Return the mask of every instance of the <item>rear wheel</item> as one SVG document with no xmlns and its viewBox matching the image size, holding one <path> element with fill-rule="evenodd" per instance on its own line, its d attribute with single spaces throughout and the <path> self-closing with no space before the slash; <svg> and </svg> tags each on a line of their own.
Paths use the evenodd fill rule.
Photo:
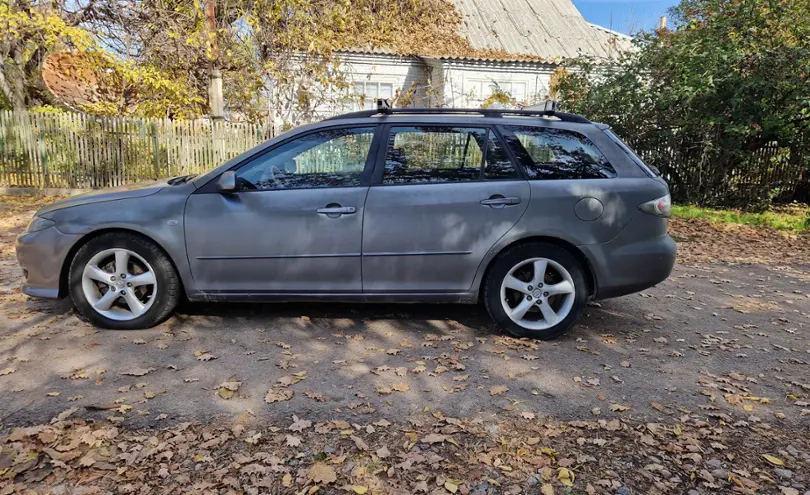
<svg viewBox="0 0 810 495">
<path fill-rule="evenodd" d="M 539 242 L 516 246 L 501 254 L 493 264 L 484 283 L 484 302 L 491 317 L 508 333 L 514 336 L 550 340 L 564 333 L 576 322 L 587 300 L 588 290 L 584 270 L 578 260 L 569 252 L 563 248 L 553 244 Z"/>
<path fill-rule="evenodd" d="M 113 329 L 138 329 L 151 327 L 164 321 L 174 309 L 180 297 L 180 283 L 171 262 L 163 251 L 152 242 L 138 235 L 125 233 L 108 233 L 93 239 L 79 249 L 71 264 L 69 285 L 71 297 L 80 314 L 96 326 Z"/>
</svg>

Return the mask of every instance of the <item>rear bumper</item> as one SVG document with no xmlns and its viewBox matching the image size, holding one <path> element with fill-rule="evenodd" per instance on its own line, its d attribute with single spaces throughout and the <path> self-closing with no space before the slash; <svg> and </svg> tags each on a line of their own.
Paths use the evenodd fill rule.
<svg viewBox="0 0 810 495">
<path fill-rule="evenodd" d="M 72 246 L 79 240 L 81 236 L 64 234 L 54 227 L 51 227 L 41 231 L 30 233 L 24 233 L 17 237 L 16 244 L 16 252 L 19 265 L 23 270 L 24 278 L 22 292 L 30 296 L 55 299 L 60 297 L 60 277 L 65 260 Z"/>
<path fill-rule="evenodd" d="M 657 237 L 629 242 L 621 235 L 609 242 L 603 244 L 579 246 L 591 262 L 596 282 L 596 299 L 606 299 L 638 292 L 658 284 L 668 278 L 675 264 L 677 247 L 673 239 L 667 233 Z"/>
</svg>

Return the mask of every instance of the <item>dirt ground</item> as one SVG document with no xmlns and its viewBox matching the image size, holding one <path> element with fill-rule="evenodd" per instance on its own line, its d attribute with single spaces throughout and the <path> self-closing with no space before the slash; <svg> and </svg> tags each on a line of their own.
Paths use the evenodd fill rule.
<svg viewBox="0 0 810 495">
<path fill-rule="evenodd" d="M 673 221 L 671 230 L 680 244 L 681 259 L 669 280 L 643 293 L 590 305 L 580 323 L 567 335 L 552 343 L 504 338 L 477 306 L 302 304 L 248 305 L 185 304 L 174 318 L 152 330 L 121 332 L 97 330 L 76 318 L 69 302 L 37 301 L 20 294 L 13 242 L 40 200 L 24 198 L 0 201 L 0 433 L 0 484 L 8 493 L 25 489 L 146 492 L 188 489 L 197 493 L 340 493 L 692 493 L 725 492 L 803 494 L 810 488 L 810 237 L 790 237 L 770 230 L 710 225 L 703 221 Z"/>
</svg>

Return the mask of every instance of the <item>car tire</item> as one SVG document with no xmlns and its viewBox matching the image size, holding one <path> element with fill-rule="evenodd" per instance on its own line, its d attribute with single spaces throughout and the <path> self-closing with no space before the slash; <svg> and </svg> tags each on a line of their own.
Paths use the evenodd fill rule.
<svg viewBox="0 0 810 495">
<path fill-rule="evenodd" d="M 90 240 L 78 250 L 71 263 L 69 271 L 69 292 L 75 306 L 82 318 L 98 327 L 119 330 L 145 329 L 160 324 L 172 314 L 181 297 L 181 284 L 172 263 L 164 251 L 151 241 L 137 234 L 115 232 L 104 234 Z M 127 253 L 127 258 L 121 258 L 121 262 L 128 267 L 124 274 L 129 274 L 129 282 L 118 274 L 118 255 L 121 251 Z M 114 300 L 106 310 L 93 308 L 95 303 L 100 309 L 108 305 L 101 300 L 106 296 Z M 150 271 L 152 284 L 144 283 Z M 116 278 L 103 282 L 98 280 L 108 276 Z M 140 304 L 135 311 L 130 308 L 130 301 L 134 305 Z M 135 288 L 126 285 L 135 281 Z M 96 271 L 103 264 L 105 270 Z M 86 270 L 93 275 L 85 276 Z M 137 301 L 129 298 L 136 296 Z"/>
<path fill-rule="evenodd" d="M 497 257 L 487 273 L 483 286 L 483 301 L 490 316 L 506 333 L 519 338 L 525 337 L 543 340 L 551 340 L 561 335 L 571 328 L 580 316 L 589 296 L 589 288 L 582 264 L 566 249 L 554 244 L 542 242 L 532 242 L 509 248 Z M 557 290 L 568 290 L 568 286 L 573 286 L 573 293 L 552 295 L 543 291 L 543 287 L 521 286 L 521 290 L 513 290 L 505 285 L 531 284 L 534 277 L 535 266 L 541 266 L 546 259 L 543 286 Z M 520 314 L 520 307 L 523 303 L 530 307 L 518 324 L 507 312 L 508 307 L 514 311 L 513 315 Z M 560 312 L 556 319 L 549 312 L 549 319 L 545 315 L 543 309 Z M 510 273 L 518 281 L 513 284 L 505 282 Z M 541 307 L 545 301 L 546 307 Z"/>
</svg>

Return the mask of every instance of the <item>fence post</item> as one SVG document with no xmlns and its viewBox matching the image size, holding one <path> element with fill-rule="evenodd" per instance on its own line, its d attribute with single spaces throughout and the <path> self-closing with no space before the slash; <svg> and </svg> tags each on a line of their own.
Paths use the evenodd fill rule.
<svg viewBox="0 0 810 495">
<path fill-rule="evenodd" d="M 158 128 L 157 123 L 153 121 L 151 124 L 152 139 L 153 149 L 153 162 L 155 177 L 155 179 L 159 179 L 161 175 L 160 172 L 159 144 Z"/>
<path fill-rule="evenodd" d="M 38 145 L 41 163 L 43 178 L 43 187 L 47 189 L 50 185 L 50 180 L 48 170 L 48 155 L 46 147 L 45 134 L 45 130 L 40 130 L 38 134 Z"/>
</svg>

